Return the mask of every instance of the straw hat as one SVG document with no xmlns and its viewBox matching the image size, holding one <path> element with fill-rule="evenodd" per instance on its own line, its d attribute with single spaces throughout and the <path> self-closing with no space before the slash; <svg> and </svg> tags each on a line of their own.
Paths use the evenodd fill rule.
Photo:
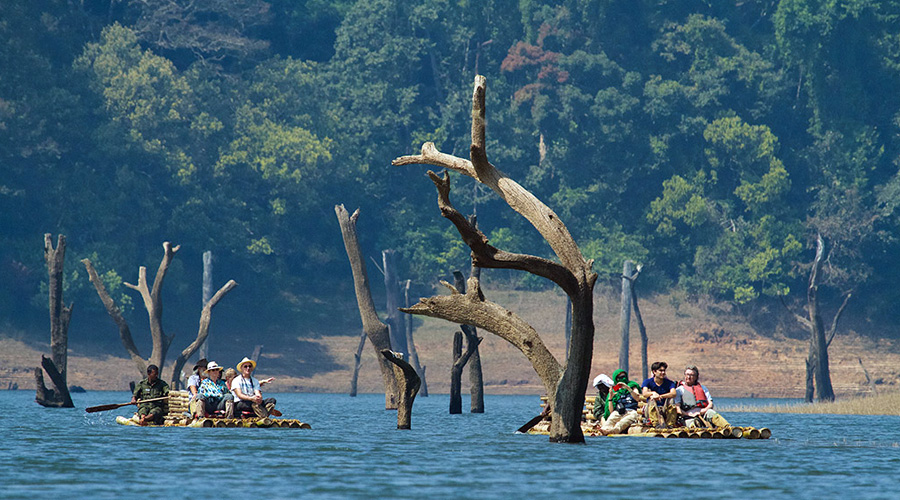
<svg viewBox="0 0 900 500">
<path fill-rule="evenodd" d="M 216 371 L 214 370 L 222 371 L 224 368 L 218 365 L 215 361 L 210 361 L 212 362 L 209 362 L 206 368 L 207 372 Z"/>
<path fill-rule="evenodd" d="M 246 363 L 250 363 L 251 365 L 251 371 L 255 370 L 256 366 L 256 362 L 252 360 L 247 357 L 244 357 L 237 365 L 236 367 L 239 373 L 241 369 L 241 366 L 245 364 Z"/>
</svg>

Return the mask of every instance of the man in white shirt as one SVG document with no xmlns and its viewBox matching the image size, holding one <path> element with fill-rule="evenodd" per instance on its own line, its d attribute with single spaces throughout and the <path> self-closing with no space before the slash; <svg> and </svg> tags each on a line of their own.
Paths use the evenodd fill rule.
<svg viewBox="0 0 900 500">
<path fill-rule="evenodd" d="M 260 389 L 261 382 L 252 376 L 257 364 L 252 360 L 246 357 L 237 364 L 238 375 L 233 380 L 230 388 L 235 397 L 234 411 L 239 416 L 244 410 L 251 411 L 259 418 L 266 418 L 271 414 L 277 416 L 282 414 L 274 409 L 276 402 L 275 398 L 267 398 L 263 399 Z M 263 382 L 269 382 L 274 379 L 270 378 Z"/>
</svg>

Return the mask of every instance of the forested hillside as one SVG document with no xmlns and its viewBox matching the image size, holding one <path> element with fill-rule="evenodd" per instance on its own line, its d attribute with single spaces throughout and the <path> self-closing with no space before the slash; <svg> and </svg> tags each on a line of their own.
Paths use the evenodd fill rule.
<svg viewBox="0 0 900 500">
<path fill-rule="evenodd" d="M 333 210 L 335 203 L 362 210 L 359 227 L 364 250 L 377 259 L 381 249 L 397 249 L 402 275 L 427 289 L 456 269 L 468 268 L 467 252 L 452 226 L 440 217 L 433 187 L 420 168 L 390 167 L 396 156 L 416 153 L 426 140 L 451 155 L 468 155 L 472 83 L 476 73 L 487 76 L 488 150 L 492 162 L 554 208 L 602 275 L 615 275 L 627 257 L 643 264 L 642 291 L 678 289 L 689 298 L 705 297 L 747 306 L 779 298 L 802 303 L 817 233 L 830 247 L 822 298 L 837 304 L 849 290 L 856 296 L 850 307 L 879 325 L 900 319 L 898 215 L 900 206 L 900 1 L 748 0 L 744 1 L 538 0 L 204 0 L 5 0 L 0 3 L 0 320 L 17 326 L 46 320 L 46 272 L 41 251 L 44 232 L 68 236 L 65 301 L 78 304 L 72 328 L 88 318 L 113 328 L 79 261 L 90 257 L 115 299 L 140 311 L 140 299 L 121 284 L 136 281 L 138 265 L 156 270 L 165 240 L 182 246 L 165 286 L 167 315 L 183 315 L 185 328 L 193 328 L 200 310 L 200 253 L 214 251 L 217 287 L 230 278 L 239 282 L 227 317 L 265 329 L 306 318 L 356 325 L 350 273 Z M 478 215 L 479 225 L 498 247 L 550 256 L 537 233 L 493 195 L 456 176 L 453 191 L 458 209 Z M 516 287 L 543 288 L 534 280 L 490 272 Z"/>
</svg>

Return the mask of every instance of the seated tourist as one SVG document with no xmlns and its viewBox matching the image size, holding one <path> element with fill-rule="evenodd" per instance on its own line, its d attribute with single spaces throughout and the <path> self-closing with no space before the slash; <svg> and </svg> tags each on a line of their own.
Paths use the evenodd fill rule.
<svg viewBox="0 0 900 500">
<path fill-rule="evenodd" d="M 628 380 L 627 371 L 619 369 L 614 372 L 613 377 L 614 384 L 610 391 L 607 403 L 609 413 L 599 432 L 604 435 L 625 433 L 632 424 L 640 422 L 642 416 L 638 411 L 638 403 L 644 399 L 639 392 L 640 386 L 635 382 Z"/>
<path fill-rule="evenodd" d="M 143 401 L 168 396 L 169 390 L 168 386 L 164 381 L 159 378 L 159 369 L 156 365 L 150 364 L 147 369 L 147 377 L 136 385 L 131 403 L 138 403 L 138 407 L 139 425 L 158 424 L 163 423 L 164 416 L 165 400 L 146 402 L 148 403 L 140 403 Z"/>
<path fill-rule="evenodd" d="M 220 380 L 223 368 L 213 361 L 208 364 L 206 370 L 208 378 L 204 379 L 200 386 L 199 394 L 206 414 L 214 414 L 218 411 L 224 412 L 225 418 L 233 418 L 234 412 L 234 397 L 223 380 Z"/>
<path fill-rule="evenodd" d="M 194 366 L 192 375 L 188 379 L 187 387 L 190 395 L 189 408 L 191 415 L 195 417 L 202 416 L 203 410 L 203 405 L 200 400 L 199 395 L 199 388 L 202 381 L 206 376 L 206 367 L 209 361 L 205 358 L 201 358 Z"/>
<path fill-rule="evenodd" d="M 713 401 L 707 388 L 699 383 L 699 369 L 693 365 L 689 365 L 684 372 L 684 379 L 677 388 L 674 401 L 676 410 L 684 418 L 685 426 L 690 427 L 700 426 L 725 427 L 730 425 L 727 420 L 713 409 Z"/>
<path fill-rule="evenodd" d="M 598 394 L 595 399 L 593 407 L 593 416 L 595 417 L 597 426 L 601 426 L 609 414 L 607 400 L 610 389 L 613 385 L 613 381 L 605 374 L 601 374 L 594 378 L 593 385 L 598 390 Z"/>
<path fill-rule="evenodd" d="M 256 367 L 256 363 L 252 360 L 246 357 L 237 364 L 238 374 L 232 382 L 231 389 L 235 397 L 235 410 L 240 415 L 242 411 L 248 410 L 253 412 L 258 418 L 264 418 L 272 414 L 276 416 L 281 415 L 275 408 L 276 400 L 272 398 L 263 399 L 260 390 L 260 382 L 251 375 Z"/>
<path fill-rule="evenodd" d="M 655 402 L 655 405 L 645 405 L 645 417 L 658 427 L 675 426 L 677 421 L 678 415 L 671 403 L 676 393 L 676 383 L 666 377 L 667 362 L 655 362 L 650 366 L 653 376 L 643 381 L 642 386 L 642 394 L 649 402 Z"/>
</svg>

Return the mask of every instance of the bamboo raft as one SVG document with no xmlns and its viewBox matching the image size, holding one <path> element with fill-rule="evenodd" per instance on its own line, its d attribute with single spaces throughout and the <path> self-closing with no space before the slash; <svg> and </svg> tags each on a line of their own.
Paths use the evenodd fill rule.
<svg viewBox="0 0 900 500">
<path fill-rule="evenodd" d="M 190 396 L 187 391 L 170 391 L 166 406 L 166 413 L 162 425 L 149 425 L 153 427 L 203 427 L 210 428 L 214 427 L 223 428 L 274 428 L 311 429 L 311 425 L 295 419 L 265 418 L 219 418 L 211 417 L 195 419 L 190 416 L 189 404 Z M 131 418 L 120 416 L 116 417 L 116 422 L 122 425 L 139 426 L 137 414 Z"/>
<path fill-rule="evenodd" d="M 676 428 L 664 428 L 660 429 L 636 424 L 630 427 L 627 432 L 622 434 L 611 434 L 605 437 L 633 436 L 671 438 L 739 439 L 769 439 L 771 435 L 771 430 L 767 428 L 742 427 L 734 426 L 715 428 L 682 427 Z M 586 397 L 581 426 L 583 434 L 587 437 L 603 436 L 599 431 L 599 423 L 593 415 L 593 406 L 595 397 Z M 529 430 L 528 434 L 538 434 L 549 435 L 550 421 L 547 417 Z M 546 396 L 541 396 L 543 408 L 546 404 Z"/>
</svg>

